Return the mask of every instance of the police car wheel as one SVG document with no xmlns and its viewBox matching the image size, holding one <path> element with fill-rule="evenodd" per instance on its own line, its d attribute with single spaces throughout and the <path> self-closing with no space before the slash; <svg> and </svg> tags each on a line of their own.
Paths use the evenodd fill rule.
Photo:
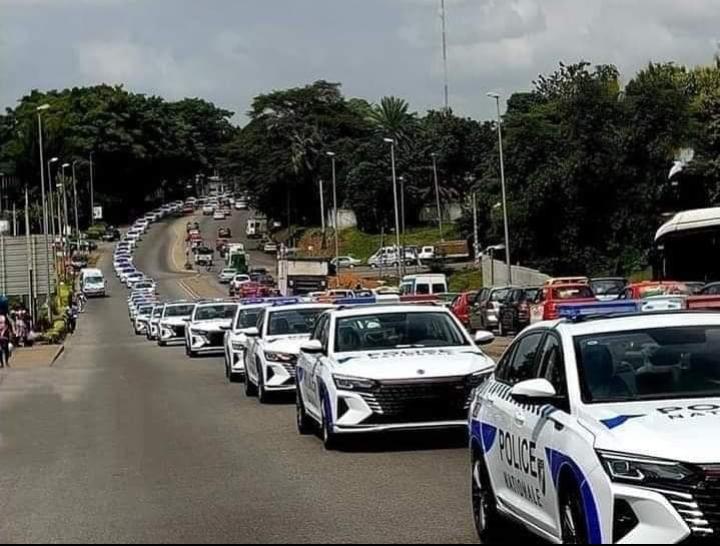
<svg viewBox="0 0 720 546">
<path fill-rule="evenodd" d="M 245 380 L 245 393 L 247 397 L 255 397 L 257 394 L 257 390 L 255 384 L 253 384 L 248 375 Z"/>
<path fill-rule="evenodd" d="M 313 424 L 306 412 L 300 393 L 298 390 L 296 398 L 296 418 L 297 428 L 300 435 L 310 435 L 313 431 Z"/>
<path fill-rule="evenodd" d="M 267 404 L 269 401 L 269 394 L 265 388 L 261 370 L 258 368 L 258 389 L 257 387 L 258 395 L 258 399 L 261 404 Z"/>
<path fill-rule="evenodd" d="M 323 444 L 326 450 L 331 451 L 338 449 L 339 446 L 338 437 L 330 428 L 329 420 L 326 415 L 326 411 L 323 403 L 321 411 L 322 418 L 321 433 Z"/>
<path fill-rule="evenodd" d="M 497 505 L 494 493 L 492 489 L 485 465 L 479 457 L 474 455 L 474 459 L 472 467 L 472 501 L 474 521 L 478 536 L 482 542 L 492 542 L 499 527 L 498 523 L 500 517 L 497 510 Z"/>
<path fill-rule="evenodd" d="M 561 495 L 560 510 L 562 537 L 564 544 L 589 544 L 588 537 L 585 513 L 580 494 L 576 486 L 568 489 Z"/>
</svg>

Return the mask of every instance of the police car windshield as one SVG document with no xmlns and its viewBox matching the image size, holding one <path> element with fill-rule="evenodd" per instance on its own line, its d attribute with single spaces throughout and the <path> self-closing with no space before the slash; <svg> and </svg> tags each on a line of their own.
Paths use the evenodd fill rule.
<svg viewBox="0 0 720 546">
<path fill-rule="evenodd" d="M 167 306 L 165 313 L 165 317 L 189 317 L 192 313 L 194 309 L 195 305 L 177 305 L 173 306 Z"/>
<path fill-rule="evenodd" d="M 268 336 L 285 335 L 300 335 L 309 334 L 314 326 L 316 319 L 326 309 L 322 308 L 316 309 L 280 310 L 271 312 L 269 317 Z"/>
<path fill-rule="evenodd" d="M 218 320 L 233 319 L 237 309 L 237 305 L 214 305 L 210 306 L 205 306 L 197 307 L 193 319 L 195 321 L 203 321 Z"/>
<path fill-rule="evenodd" d="M 447 314 L 436 312 L 426 312 L 422 313 L 388 313 L 370 314 L 337 319 L 335 342 L 335 353 L 411 348 L 464 346 L 469 344 L 456 325 Z"/>
<path fill-rule="evenodd" d="M 253 309 L 249 310 L 243 310 L 239 312 L 236 322 L 235 329 L 242 329 L 254 327 L 257 325 L 258 319 L 262 309 Z"/>
<path fill-rule="evenodd" d="M 152 317 L 155 318 L 160 318 L 162 315 L 163 311 L 163 307 L 156 307 L 153 311 Z"/>
<path fill-rule="evenodd" d="M 575 338 L 575 348 L 581 381 L 582 398 L 585 403 L 612 403 L 632 401 L 646 401 L 689 398 L 720 397 L 720 326 L 688 326 L 682 327 L 638 330 L 588 335 Z"/>
</svg>

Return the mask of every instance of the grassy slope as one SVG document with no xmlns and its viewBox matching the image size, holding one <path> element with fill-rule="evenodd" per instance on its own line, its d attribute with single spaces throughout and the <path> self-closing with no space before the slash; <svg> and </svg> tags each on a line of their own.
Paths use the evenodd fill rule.
<svg viewBox="0 0 720 546">
<path fill-rule="evenodd" d="M 355 228 L 351 228 L 340 232 L 340 253 L 351 255 L 362 260 L 366 260 L 381 247 L 381 235 L 363 233 Z M 408 228 L 405 237 L 405 244 L 419 246 L 435 244 L 439 239 L 439 233 L 437 227 Z M 444 226 L 443 232 L 445 240 L 452 240 L 459 237 L 453 225 Z M 392 246 L 396 243 L 394 234 L 385 234 L 384 246 Z"/>
</svg>

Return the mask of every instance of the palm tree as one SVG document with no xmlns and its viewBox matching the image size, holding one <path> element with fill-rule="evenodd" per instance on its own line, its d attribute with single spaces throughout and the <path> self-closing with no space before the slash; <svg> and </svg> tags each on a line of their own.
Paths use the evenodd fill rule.
<svg viewBox="0 0 720 546">
<path fill-rule="evenodd" d="M 382 98 L 380 104 L 374 105 L 369 116 L 370 120 L 384 136 L 394 138 L 397 142 L 401 142 L 407 138 L 409 130 L 415 122 L 416 113 L 409 113 L 409 103 L 403 99 L 391 96 Z"/>
</svg>

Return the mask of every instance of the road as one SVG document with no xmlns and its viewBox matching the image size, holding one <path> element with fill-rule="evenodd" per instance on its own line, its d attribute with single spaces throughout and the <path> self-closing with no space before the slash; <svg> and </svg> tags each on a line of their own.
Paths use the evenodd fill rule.
<svg viewBox="0 0 720 546">
<path fill-rule="evenodd" d="M 66 351 L 53 368 L 10 372 L 0 386 L 0 541 L 4 542 L 281 542 L 394 542 L 451 543 L 475 541 L 468 492 L 468 456 L 462 435 L 418 434 L 360 439 L 341 452 L 326 453 L 318 439 L 296 435 L 293 406 L 283 401 L 265 407 L 244 397 L 242 385 L 229 385 L 224 378 L 221 358 L 186 359 L 182 348 L 162 349 L 134 336 L 128 323 L 123 287 L 111 276 L 109 298 L 90 301 L 76 335 L 68 342 Z M 178 281 L 185 277 L 171 268 L 167 250 L 175 239 L 167 226 L 154 226 L 141 246 L 136 262 L 157 280 L 165 297 L 186 297 Z M 101 265 L 110 273 L 106 259 Z"/>
</svg>

